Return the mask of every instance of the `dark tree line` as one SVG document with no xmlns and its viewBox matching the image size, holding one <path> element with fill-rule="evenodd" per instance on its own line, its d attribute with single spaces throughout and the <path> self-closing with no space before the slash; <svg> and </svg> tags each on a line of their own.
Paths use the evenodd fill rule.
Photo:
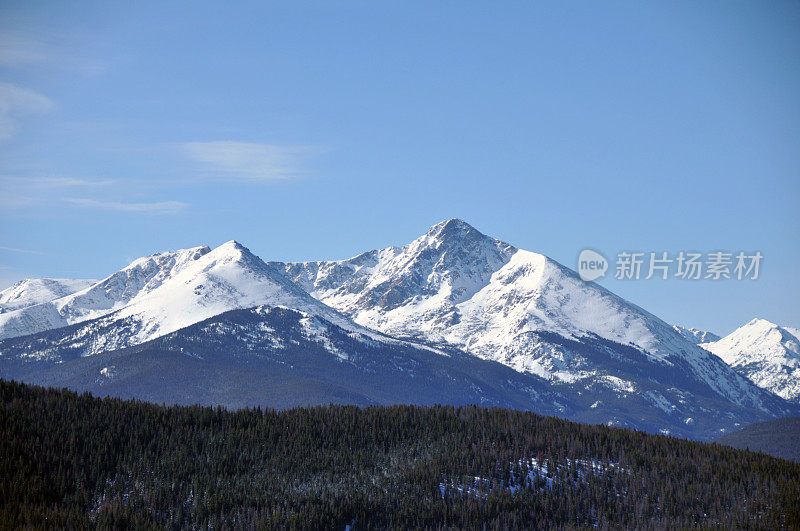
<svg viewBox="0 0 800 531">
<path fill-rule="evenodd" d="M 585 425 L 513 410 L 472 407 L 373 407 L 329 406 L 281 411 L 253 409 L 235 411 L 198 407 L 166 407 L 0 381 L 0 528 L 41 527 L 261 527 L 300 528 L 471 527 L 677 527 L 800 528 L 800 465 L 752 452 L 608 427 Z"/>
</svg>

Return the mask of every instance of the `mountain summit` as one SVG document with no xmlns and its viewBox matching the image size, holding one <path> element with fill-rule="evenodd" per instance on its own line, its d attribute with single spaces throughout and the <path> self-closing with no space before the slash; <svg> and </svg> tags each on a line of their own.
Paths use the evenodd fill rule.
<svg viewBox="0 0 800 531">
<path fill-rule="evenodd" d="M 800 329 L 784 327 L 763 319 L 754 319 L 730 334 L 716 341 L 701 344 L 702 347 L 717 355 L 741 374 L 755 382 L 758 386 L 769 390 L 786 399 L 800 403 Z"/>
<path fill-rule="evenodd" d="M 370 251 L 348 260 L 333 262 L 270 263 L 286 272 L 288 276 L 316 297 L 337 309 L 347 309 L 350 315 L 358 310 L 358 321 L 367 326 L 373 326 L 389 333 L 400 333 L 411 336 L 414 331 L 404 326 L 406 319 L 401 320 L 396 327 L 372 322 L 384 317 L 387 312 L 402 308 L 423 318 L 422 328 L 428 329 L 430 322 L 445 321 L 453 317 L 453 305 L 468 299 L 487 283 L 493 272 L 509 261 L 516 249 L 508 244 L 484 235 L 463 221 L 452 219 L 433 226 L 427 233 L 405 246 Z"/>
<path fill-rule="evenodd" d="M 348 326 L 349 321 L 330 308 L 311 297 L 236 241 L 231 240 L 212 250 L 206 246 L 162 253 L 138 259 L 121 270 L 83 290 L 51 301 L 0 314 L 0 338 L 17 337 L 105 317 L 102 325 L 124 320 L 126 332 L 122 340 L 99 342 L 97 348 L 107 349 L 141 343 L 230 310 L 253 307 L 261 305 L 284 306 L 324 316 L 331 322 Z"/>
<path fill-rule="evenodd" d="M 21 280 L 5 290 L 0 291 L 0 314 L 47 302 L 66 296 L 89 287 L 97 282 L 97 280 L 40 278 Z"/>
<path fill-rule="evenodd" d="M 69 295 L 39 304 L 29 305 L 18 310 L 0 314 L 0 338 L 21 336 L 60 327 L 103 316 L 121 309 L 128 304 L 160 287 L 164 282 L 180 273 L 183 269 L 211 251 L 208 247 L 197 247 L 175 251 L 155 254 L 135 260 L 123 269 L 92 285 Z"/>
<path fill-rule="evenodd" d="M 443 243 L 452 242 L 460 242 L 472 240 L 491 239 L 483 234 L 466 222 L 457 218 L 454 218 L 438 223 L 430 228 L 425 235 L 431 240 Z"/>
<path fill-rule="evenodd" d="M 218 385 L 233 397 L 224 404 L 294 405 L 332 400 L 358 404 L 409 402 L 486 403 L 553 413 L 579 421 L 631 427 L 696 438 L 710 438 L 747 423 L 800 412 L 800 408 L 755 385 L 679 330 L 594 283 L 582 281 L 575 272 L 544 255 L 520 249 L 486 235 L 458 218 L 440 222 L 406 245 L 369 251 L 344 261 L 266 262 L 233 240 L 214 248 L 198 247 L 144 257 L 99 282 L 62 297 L 14 297 L 16 309 L 0 314 L 0 376 L 47 384 L 111 390 L 158 401 L 219 400 L 220 395 L 205 390 Z M 167 377 L 175 388 L 162 389 Z"/>
<path fill-rule="evenodd" d="M 347 260 L 284 263 L 270 262 L 316 298 L 344 313 L 361 325 L 395 336 L 444 347 L 454 347 L 558 384 L 608 390 L 618 397 L 635 395 L 668 412 L 677 412 L 685 400 L 671 385 L 656 391 L 646 381 L 671 373 L 672 378 L 740 405 L 760 410 L 771 408 L 772 399 L 664 321 L 593 283 L 583 282 L 576 273 L 544 255 L 520 249 L 485 235 L 462 220 L 452 219 L 434 225 L 424 235 L 403 246 L 371 251 Z"/>
</svg>

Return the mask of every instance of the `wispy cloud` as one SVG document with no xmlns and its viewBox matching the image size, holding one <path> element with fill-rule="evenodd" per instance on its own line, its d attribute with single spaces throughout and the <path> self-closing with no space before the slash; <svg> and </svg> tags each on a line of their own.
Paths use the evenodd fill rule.
<svg viewBox="0 0 800 531">
<path fill-rule="evenodd" d="M 89 189 L 111 185 L 114 181 L 107 179 L 89 179 L 66 177 L 26 177 L 7 175 L 0 175 L 0 208 L 8 209 L 17 208 L 25 208 L 60 198 L 59 194 L 63 193 L 63 189 Z"/>
<path fill-rule="evenodd" d="M 104 186 L 112 184 L 114 181 L 110 179 L 99 179 L 95 180 L 65 177 L 43 177 L 39 178 L 31 179 L 35 185 L 54 187 L 89 187 Z"/>
<path fill-rule="evenodd" d="M 33 250 L 25 249 L 0 246 L 0 251 L 7 252 L 23 254 L 45 255 L 45 253 Z"/>
<path fill-rule="evenodd" d="M 302 163 L 304 159 L 321 151 L 319 148 L 308 146 L 282 146 L 270 144 L 227 141 L 213 141 L 211 142 L 189 142 L 181 144 L 182 152 L 200 166 L 201 171 L 211 176 L 257 182 L 283 180 L 295 177 L 302 174 Z"/>
<path fill-rule="evenodd" d="M 132 212 L 162 214 L 174 214 L 184 210 L 190 206 L 186 203 L 175 201 L 152 202 L 140 203 L 133 203 L 113 201 L 104 201 L 87 198 L 66 198 L 64 201 L 73 205 L 81 207 L 115 211 L 120 212 Z"/>
<path fill-rule="evenodd" d="M 150 214 L 175 214 L 189 207 L 187 203 L 176 201 L 155 201 L 133 202 L 106 200 L 110 196 L 122 197 L 132 186 L 123 180 L 64 177 L 26 177 L 6 175 L 0 175 L 0 212 L 37 207 L 46 207 L 52 209 L 67 206 L 110 211 Z"/>
<path fill-rule="evenodd" d="M 25 177 L 5 175 L 0 175 L 0 185 L 11 186 L 42 187 L 84 187 L 105 186 L 113 183 L 114 181 L 110 179 L 90 179 L 66 177 Z"/>
<path fill-rule="evenodd" d="M 45 36 L 38 32 L 35 37 L 31 34 L 16 32 L 0 25 L 0 66 L 11 68 L 45 65 L 49 68 L 56 68 L 89 75 L 94 75 L 105 71 L 109 65 L 105 61 L 101 61 L 85 51 L 90 47 L 89 37 L 73 32 L 48 31 L 44 41 L 39 38 Z"/>
<path fill-rule="evenodd" d="M 48 56 L 42 43 L 37 41 L 12 32 L 4 31 L 0 35 L 0 65 L 7 66 L 16 66 L 44 61 Z"/>
<path fill-rule="evenodd" d="M 39 114 L 51 111 L 55 108 L 55 104 L 48 98 L 34 91 L 8 83 L 0 82 L 0 141 L 4 140 L 13 135 L 17 128 L 17 121 L 22 116 L 30 114 Z"/>
</svg>

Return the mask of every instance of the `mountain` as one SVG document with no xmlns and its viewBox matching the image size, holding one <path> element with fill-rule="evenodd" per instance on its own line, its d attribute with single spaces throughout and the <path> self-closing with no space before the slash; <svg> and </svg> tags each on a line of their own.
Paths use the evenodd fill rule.
<svg viewBox="0 0 800 531">
<path fill-rule="evenodd" d="M 713 442 L 745 450 L 757 451 L 785 459 L 800 462 L 800 421 L 800 417 L 791 417 L 771 420 L 746 426 L 741 429 L 718 438 Z"/>
<path fill-rule="evenodd" d="M 40 278 L 38 279 L 25 279 L 0 292 L 0 313 L 3 313 L 51 301 L 85 289 L 98 281 L 94 280 L 74 279 L 60 279 Z"/>
<path fill-rule="evenodd" d="M 738 406 L 701 387 L 681 372 L 654 372 L 644 356 L 635 349 L 597 338 L 580 344 L 554 335 L 544 338 L 611 368 L 625 366 L 629 380 L 607 375 L 585 385 L 558 383 L 450 348 L 437 349 L 392 338 L 357 326 L 341 327 L 317 315 L 278 306 L 263 306 L 226 312 L 141 344 L 129 341 L 137 327 L 135 319 L 108 316 L 57 329 L 0 341 L 0 378 L 162 403 L 220 405 L 233 408 L 252 406 L 283 408 L 303 405 L 333 403 L 362 405 L 404 403 L 422 404 L 479 404 L 540 412 L 587 423 L 622 426 L 704 440 L 743 424 L 770 418 L 765 412 Z M 676 402 L 667 406 L 668 397 Z"/>
<path fill-rule="evenodd" d="M 718 356 L 742 375 L 751 380 L 760 387 L 768 390 L 788 400 L 800 403 L 800 329 L 783 327 L 762 319 L 754 319 L 718 341 L 703 343 L 701 346 Z"/>
<path fill-rule="evenodd" d="M 358 327 L 332 309 L 314 299 L 235 241 L 230 241 L 212 250 L 205 246 L 154 255 L 136 260 L 125 268 L 84 290 L 46 303 L 34 305 L 0 315 L 0 338 L 17 337 L 93 320 L 91 330 L 103 329 L 103 334 L 95 332 L 86 355 L 145 342 L 232 309 L 247 308 L 264 304 L 289 307 L 325 317 L 331 322 L 354 329 Z"/>
<path fill-rule="evenodd" d="M 278 408 L 335 402 L 362 405 L 400 403 L 433 404 L 481 404 L 559 414 L 570 414 L 569 401 L 536 376 L 520 374 L 502 365 L 481 360 L 453 349 L 446 351 L 398 340 L 361 326 L 317 300 L 234 240 L 215 249 L 200 247 L 144 257 L 83 291 L 43 304 L 29 306 L 2 316 L 4 339 L 0 340 L 0 377 L 166 403 L 224 405 L 234 408 L 258 405 Z"/>
<path fill-rule="evenodd" d="M 315 297 L 352 318 L 355 322 L 397 337 L 443 346 L 457 347 L 484 359 L 497 361 L 522 372 L 539 375 L 556 386 L 564 385 L 590 396 L 598 394 L 600 389 L 673 414 L 700 395 L 714 396 L 742 407 L 772 415 L 786 414 L 786 405 L 753 385 L 667 323 L 596 284 L 582 281 L 575 272 L 541 254 L 525 251 L 481 233 L 462 220 L 454 219 L 435 224 L 426 234 L 404 246 L 371 251 L 343 261 L 269 262 Z M 693 415 L 679 419 L 676 414 L 671 424 L 695 422 Z M 593 400 L 596 408 L 604 401 Z"/>
<path fill-rule="evenodd" d="M 693 328 L 687 328 L 676 325 L 672 327 L 686 339 L 698 345 L 700 344 L 719 340 L 721 337 L 709 331 L 704 331 Z"/>
<path fill-rule="evenodd" d="M 744 425 L 780 416 L 800 415 L 800 408 L 760 388 L 653 315 L 593 283 L 583 282 L 574 272 L 543 255 L 522 250 L 483 234 L 459 219 L 439 223 L 409 245 L 372 251 L 341 262 L 267 263 L 233 240 L 216 248 L 198 247 L 144 257 L 93 285 L 63 297 L 0 314 L 0 377 L 170 403 L 288 406 L 329 402 L 360 404 L 417 403 L 475 403 L 545 412 L 578 421 L 628 427 L 706 440 Z"/>
<path fill-rule="evenodd" d="M 208 246 L 156 254 L 138 259 L 126 267 L 110 276 L 79 291 L 66 296 L 39 303 L 26 303 L 18 310 L 0 315 L 0 338 L 20 336 L 60 327 L 95 318 L 120 310 L 130 302 L 157 289 L 163 282 L 179 273 L 184 268 L 210 252 Z"/>
<path fill-rule="evenodd" d="M 346 329 L 317 314 L 276 306 L 263 306 L 229 311 L 133 347 L 110 350 L 110 338 L 127 337 L 123 332 L 136 328 L 128 317 L 109 322 L 105 317 L 67 327 L 0 341 L 0 374 L 4 378 L 93 392 L 97 394 L 141 399 L 157 403 L 219 405 L 235 408 L 250 406 L 278 408 L 334 403 L 359 405 L 409 403 L 424 405 L 443 404 L 477 404 L 565 415 L 575 412 L 568 400 L 537 377 L 519 373 L 501 364 L 485 361 L 457 351 L 444 352 L 399 341 L 353 326 Z"/>
</svg>

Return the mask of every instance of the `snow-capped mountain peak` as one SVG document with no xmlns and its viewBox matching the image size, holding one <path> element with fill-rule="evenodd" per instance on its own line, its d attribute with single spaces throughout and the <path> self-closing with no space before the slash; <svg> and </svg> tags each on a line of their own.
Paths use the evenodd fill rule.
<svg viewBox="0 0 800 531">
<path fill-rule="evenodd" d="M 140 258 L 113 274 L 79 291 L 59 298 L 0 314 L 0 338 L 15 337 L 61 327 L 102 316 L 119 310 L 135 299 L 153 291 L 188 266 L 211 251 L 206 245 L 182 250 L 159 253 Z"/>
<path fill-rule="evenodd" d="M 96 283 L 98 280 L 88 279 L 69 279 L 35 278 L 21 280 L 5 290 L 0 291 L 0 313 L 11 311 L 51 301 L 82 290 Z"/>
<path fill-rule="evenodd" d="M 516 250 L 513 246 L 484 235 L 463 221 L 454 219 L 436 224 L 425 234 L 404 246 L 371 251 L 343 261 L 327 262 L 270 263 L 275 267 L 287 272 L 289 277 L 320 300 L 337 308 L 358 308 L 368 312 L 373 310 L 380 313 L 426 301 L 425 308 L 418 309 L 431 315 L 438 312 L 440 317 L 446 319 L 451 305 L 469 298 L 487 283 L 492 274 L 506 263 Z M 369 325 L 366 318 L 362 324 Z"/>
<path fill-rule="evenodd" d="M 439 245 L 451 243 L 458 243 L 471 240 L 486 239 L 493 239 L 483 234 L 466 222 L 457 218 L 452 218 L 438 223 L 430 228 L 425 235 L 419 238 L 420 241 L 427 241 Z"/>
<path fill-rule="evenodd" d="M 114 319 L 133 318 L 138 324 L 131 341 L 138 342 L 170 332 L 225 311 L 261 305 L 283 305 L 312 313 L 322 313 L 333 322 L 342 321 L 342 317 L 314 299 L 236 241 L 231 240 L 214 249 L 204 246 L 156 254 L 137 259 L 119 271 L 83 290 L 48 302 L 0 314 L 0 338 L 16 337 L 65 326 L 114 314 Z"/>
<path fill-rule="evenodd" d="M 482 234 L 462 220 L 452 219 L 438 223 L 408 245 L 373 251 L 341 262 L 274 263 L 317 298 L 353 317 L 358 323 L 395 335 L 420 337 L 435 342 L 448 342 L 490 357 L 498 356 L 515 337 L 530 331 L 548 331 L 574 338 L 596 335 L 625 344 L 634 344 L 660 358 L 667 356 L 656 348 L 652 322 L 658 319 L 595 284 L 585 283 L 574 272 L 542 254 L 518 249 L 509 244 Z M 671 327 L 662 322 L 672 343 L 691 349 Z"/>
<path fill-rule="evenodd" d="M 320 315 L 337 324 L 347 324 L 342 316 L 314 299 L 239 243 L 232 240 L 204 254 L 153 291 L 147 293 L 133 301 L 116 314 L 114 318 L 134 318 L 141 323 L 134 342 L 142 342 L 174 331 L 229 310 L 249 308 L 262 305 L 286 307 L 303 311 L 313 315 Z"/>
<path fill-rule="evenodd" d="M 214 248 L 212 252 L 221 258 L 226 257 L 226 256 L 232 259 L 244 259 L 257 258 L 249 249 L 237 241 L 235 240 L 230 240 Z"/>
<path fill-rule="evenodd" d="M 689 368 L 696 378 L 727 399 L 761 409 L 764 394 L 665 322 L 594 283 L 583 282 L 574 271 L 541 254 L 523 250 L 483 234 L 459 219 L 450 219 L 433 226 L 426 233 L 405 246 L 372 251 L 344 261 L 287 263 L 271 263 L 318 299 L 352 318 L 356 323 L 391 335 L 460 348 L 480 357 L 497 361 L 520 371 L 533 373 L 552 381 L 567 382 L 596 379 L 606 373 L 604 367 L 552 343 L 543 334 L 553 334 L 567 341 L 592 342 L 596 337 L 621 345 L 623 349 L 632 345 L 640 355 L 661 366 Z M 630 387 L 628 382 L 614 386 Z"/>
<path fill-rule="evenodd" d="M 113 356 L 136 345 L 177 334 L 200 345 L 213 335 L 224 345 L 231 338 L 239 350 L 225 355 L 250 360 L 249 345 L 259 345 L 280 364 L 291 366 L 307 354 L 294 348 L 295 341 L 311 342 L 343 362 L 352 362 L 367 345 L 381 345 L 381 357 L 368 362 L 367 372 L 385 364 L 412 367 L 418 362 L 396 357 L 413 341 L 412 348 L 468 364 L 479 358 L 503 364 L 524 375 L 521 391 L 541 401 L 540 385 L 564 394 L 579 420 L 661 429 L 665 427 L 680 433 L 729 428 L 738 421 L 792 413 L 792 405 L 753 384 L 675 328 L 595 283 L 582 281 L 575 272 L 544 255 L 523 250 L 486 235 L 459 219 L 440 222 L 406 245 L 365 252 L 349 260 L 289 263 L 265 262 L 234 239 L 215 248 L 197 247 L 142 257 L 108 277 L 81 290 L 56 299 L 0 314 L 0 360 L 15 368 L 18 361 L 41 363 L 88 359 L 97 354 Z M 183 342 L 175 352 L 203 356 Z M 550 406 L 564 412 L 567 402 L 556 397 Z M 278 345 L 285 347 L 281 352 L 293 352 L 291 362 L 273 351 Z M 487 370 L 496 365 L 482 361 L 474 366 Z M 230 321 L 238 314 L 246 323 Z M 791 350 L 789 341 L 778 341 Z"/>
<path fill-rule="evenodd" d="M 747 377 L 761 387 L 769 390 L 787 399 L 800 402 L 800 329 L 781 326 L 767 320 L 756 318 L 719 340 L 701 344 L 702 347 L 717 355 L 741 374 Z"/>
<path fill-rule="evenodd" d="M 702 345 L 715 353 L 731 365 L 740 365 L 756 361 L 774 361 L 783 362 L 800 358 L 800 330 L 793 328 L 783 327 L 764 319 L 755 318 L 725 337 L 713 342 L 707 342 Z"/>
</svg>

